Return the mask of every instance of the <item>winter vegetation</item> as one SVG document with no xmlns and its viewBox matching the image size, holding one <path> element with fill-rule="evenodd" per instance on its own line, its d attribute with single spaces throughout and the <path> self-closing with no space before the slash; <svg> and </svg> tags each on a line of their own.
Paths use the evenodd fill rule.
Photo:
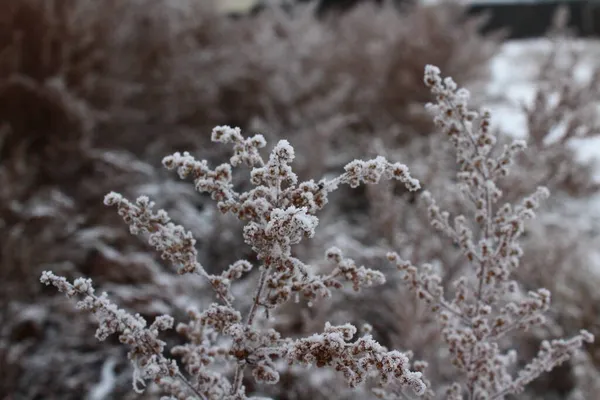
<svg viewBox="0 0 600 400">
<path fill-rule="evenodd" d="M 461 6 L 450 3 L 423 4 L 361 3 L 347 10 L 320 14 L 315 3 L 272 4 L 245 16 L 236 2 L 137 0 L 90 1 L 5 0 L 0 6 L 0 227 L 0 399 L 379 399 L 591 399 L 600 388 L 600 348 L 594 338 L 600 334 L 598 187 L 592 148 L 599 132 L 600 46 L 592 40 L 574 41 L 559 18 L 546 39 L 526 44 L 501 43 L 502 34 L 484 36 L 477 30 L 483 21 L 466 17 Z"/>
</svg>

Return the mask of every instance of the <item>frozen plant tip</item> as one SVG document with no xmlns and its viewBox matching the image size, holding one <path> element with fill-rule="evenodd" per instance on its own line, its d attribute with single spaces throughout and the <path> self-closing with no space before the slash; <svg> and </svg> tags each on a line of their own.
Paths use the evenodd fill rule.
<svg viewBox="0 0 600 400">
<path fill-rule="evenodd" d="M 189 322 L 179 324 L 176 331 L 187 339 L 187 343 L 173 348 L 170 353 L 179 358 L 185 369 L 180 371 L 176 362 L 163 356 L 164 343 L 157 338 L 158 330 L 172 327 L 172 317 L 161 317 L 147 329 L 143 319 L 116 308 L 104 295 L 95 297 L 90 280 L 79 279 L 73 284 L 46 271 L 41 279 L 43 283 L 53 285 L 70 297 L 78 294 L 84 297 L 79 308 L 92 311 L 100 321 L 99 340 L 118 332 L 122 341 L 133 347 L 130 357 L 134 366 L 134 389 L 147 380 L 155 381 L 172 398 L 247 399 L 245 383 L 247 369 L 257 383 L 277 384 L 282 362 L 332 368 L 341 373 L 349 386 L 353 388 L 369 380 L 381 387 L 394 383 L 420 396 L 426 387 L 419 371 L 411 371 L 407 355 L 395 350 L 389 351 L 366 333 L 357 339 L 354 325 L 333 326 L 326 324 L 324 332 L 305 338 L 286 338 L 268 324 L 273 310 L 293 298 L 303 297 L 310 301 L 331 296 L 331 291 L 350 283 L 354 291 L 385 283 L 385 278 L 380 272 L 358 265 L 335 248 L 328 250 L 325 258 L 334 265 L 330 274 L 318 275 L 312 267 L 293 255 L 292 247 L 313 236 L 320 220 L 315 214 L 327 204 L 329 194 L 343 184 L 355 187 L 361 184 L 374 184 L 383 179 L 396 179 L 412 191 L 419 190 L 419 182 L 411 177 L 405 164 L 389 163 L 383 156 L 367 161 L 356 160 L 345 166 L 345 172 L 333 179 L 300 182 L 290 166 L 296 156 L 293 147 L 285 140 L 278 141 L 266 161 L 259 152 L 267 143 L 260 134 L 245 139 L 238 128 L 219 126 L 212 131 L 212 140 L 234 146 L 230 161 L 212 169 L 206 161 L 197 161 L 188 153 L 176 153 L 163 159 L 163 165 L 170 170 L 176 170 L 180 178 L 192 178 L 197 192 L 210 194 L 221 212 L 232 214 L 244 223 L 243 238 L 256 254 L 256 264 L 240 259 L 217 275 L 208 274 L 198 261 L 195 240 L 190 232 L 172 222 L 164 210 L 154 211 L 154 203 L 144 196 L 133 202 L 114 192 L 105 196 L 105 205 L 115 207 L 134 235 L 144 235 L 153 247 L 182 274 L 198 274 L 210 283 L 218 301 L 202 311 L 189 309 Z M 249 310 L 243 312 L 236 308 L 236 298 L 231 289 L 234 282 L 254 269 L 258 277 Z M 250 181 L 255 187 L 241 194 L 234 189 L 232 169 L 242 165 L 250 168 Z"/>
<path fill-rule="evenodd" d="M 79 294 L 84 298 L 77 303 L 77 308 L 89 311 L 95 315 L 99 323 L 99 327 L 96 332 L 96 338 L 101 341 L 113 334 L 119 334 L 119 341 L 131 347 L 128 357 L 134 367 L 133 387 L 136 392 L 142 392 L 145 381 L 150 380 L 162 386 L 175 387 L 177 383 L 191 385 L 180 373 L 175 361 L 167 358 L 162 354 L 166 343 L 158 338 L 158 332 L 172 328 L 173 318 L 167 315 L 159 316 L 148 328 L 146 320 L 138 314 L 132 315 L 109 301 L 105 292 L 100 296 L 96 296 L 90 279 L 77 278 L 72 285 L 64 277 L 59 277 L 48 271 L 44 271 L 40 279 L 43 284 L 55 286 L 60 292 L 64 292 L 69 298 Z"/>
</svg>

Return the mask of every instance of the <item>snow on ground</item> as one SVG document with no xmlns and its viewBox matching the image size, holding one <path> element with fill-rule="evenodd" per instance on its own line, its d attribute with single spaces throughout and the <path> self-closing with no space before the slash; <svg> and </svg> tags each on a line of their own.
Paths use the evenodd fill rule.
<svg viewBox="0 0 600 400">
<path fill-rule="evenodd" d="M 519 104 L 532 102 L 535 92 L 534 77 L 538 70 L 540 61 L 552 48 L 553 44 L 548 38 L 540 39 L 509 41 L 503 44 L 500 51 L 493 59 L 490 65 L 490 81 L 482 90 L 486 99 L 492 99 L 492 103 L 485 103 L 493 112 L 494 124 L 506 133 L 519 137 L 524 137 L 526 133 L 526 123 L 524 113 L 519 109 Z M 596 195 L 589 198 L 574 200 L 568 204 L 564 204 L 563 212 L 572 217 L 572 221 L 577 221 L 577 228 L 600 241 L 600 195 Z M 593 71 L 594 66 L 600 67 L 600 40 L 574 39 L 569 44 L 569 49 L 580 50 L 583 56 L 580 63 L 574 72 L 577 79 L 583 81 L 589 80 Z M 573 144 L 579 156 L 582 161 L 596 161 L 598 166 L 596 178 L 600 183 L 600 132 L 597 138 L 579 140 Z M 590 254 L 590 267 L 600 273 L 600 245 L 599 250 L 594 254 Z"/>
<path fill-rule="evenodd" d="M 494 117 L 494 123 L 505 132 L 518 137 L 522 137 L 526 134 L 524 113 L 519 109 L 519 104 L 524 103 L 528 104 L 532 101 L 535 94 L 535 86 L 532 81 L 538 70 L 540 60 L 551 51 L 553 44 L 548 38 L 526 40 L 508 41 L 502 45 L 501 50 L 493 59 L 490 66 L 491 79 L 485 90 L 487 98 L 495 99 L 489 106 L 492 110 Z M 574 39 L 569 42 L 569 49 L 578 51 L 583 55 L 580 63 L 574 72 L 576 78 L 583 82 L 589 80 L 593 71 L 594 65 L 600 65 L 600 40 L 580 39 Z M 594 159 L 600 161 L 600 134 L 598 138 L 580 140 L 574 143 L 582 160 L 589 160 Z M 600 168 L 597 177 L 600 182 Z"/>
</svg>

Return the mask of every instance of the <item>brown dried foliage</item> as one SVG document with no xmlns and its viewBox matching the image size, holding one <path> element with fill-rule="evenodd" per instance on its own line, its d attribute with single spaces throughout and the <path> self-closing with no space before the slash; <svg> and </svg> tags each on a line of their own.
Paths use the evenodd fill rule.
<svg viewBox="0 0 600 400">
<path fill-rule="evenodd" d="M 319 20 L 310 6 L 293 8 L 289 13 L 273 8 L 237 21 L 218 14 L 209 1 L 183 0 L 181 9 L 171 7 L 168 0 L 110 0 L 100 3 L 90 0 L 7 0 L 0 2 L 0 234 L 4 238 L 0 252 L 0 277 L 3 289 L 0 295 L 0 369 L 13 371 L 0 377 L 0 392 L 28 398 L 81 398 L 96 380 L 101 366 L 99 351 L 122 354 L 108 343 L 109 351 L 88 338 L 91 327 L 83 324 L 71 330 L 61 302 L 49 301 L 36 282 L 41 270 L 50 266 L 67 277 L 87 275 L 119 297 L 120 303 L 150 315 L 169 310 L 177 317 L 176 293 L 201 301 L 197 284 L 166 280 L 162 266 L 146 252 L 146 247 L 121 229 L 116 216 L 102 207 L 101 200 L 108 189 L 137 194 L 142 191 L 162 200 L 173 217 L 191 221 L 199 239 L 201 263 L 217 269 L 240 257 L 243 249 L 230 233 L 240 227 L 205 210 L 203 204 L 155 170 L 161 155 L 184 148 L 214 161 L 224 154 L 205 152 L 209 129 L 220 123 L 262 129 L 267 136 L 282 134 L 290 138 L 301 154 L 312 155 L 299 161 L 307 174 L 317 175 L 356 156 L 363 156 L 363 146 L 378 134 L 385 145 L 397 149 L 432 130 L 420 107 L 428 98 L 420 80 L 424 63 L 435 63 L 462 83 L 483 77 L 485 64 L 497 44 L 476 34 L 477 22 L 465 21 L 460 9 L 451 5 L 410 7 L 397 14 L 390 6 L 362 5 L 343 15 Z M 118 370 L 119 388 L 113 395 L 123 398 L 129 390 L 128 373 Z M 61 353 L 61 368 L 47 369 L 43 360 Z M 348 209 L 340 205 L 329 217 L 341 219 Z M 55 332 L 71 332 L 57 338 Z"/>
</svg>

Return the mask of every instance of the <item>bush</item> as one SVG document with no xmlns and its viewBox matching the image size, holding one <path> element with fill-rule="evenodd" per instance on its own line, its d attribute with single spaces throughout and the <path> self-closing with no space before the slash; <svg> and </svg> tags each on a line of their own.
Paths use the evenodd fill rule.
<svg viewBox="0 0 600 400">
<path fill-rule="evenodd" d="M 203 311 L 215 300 L 201 279 L 177 279 L 145 242 L 121 229 L 118 215 L 101 205 L 104 194 L 113 189 L 132 199 L 146 193 L 176 221 L 183 221 L 197 240 L 198 261 L 215 277 L 241 258 L 257 265 L 256 255 L 243 241 L 241 221 L 216 211 L 207 195 L 199 196 L 191 185 L 176 182 L 154 166 L 161 155 L 184 149 L 217 165 L 229 158 L 228 148 L 211 146 L 204 133 L 217 125 L 236 125 L 247 131 L 259 131 L 275 144 L 283 134 L 297 151 L 294 170 L 301 182 L 315 176 L 333 177 L 353 158 L 380 155 L 403 161 L 443 207 L 457 215 L 468 211 L 454 185 L 456 166 L 450 142 L 442 139 L 424 110 L 430 91 L 420 83 L 424 63 L 433 61 L 462 84 L 473 85 L 486 75 L 487 61 L 498 47 L 493 38 L 477 35 L 477 20 L 466 23 L 460 8 L 447 4 L 396 9 L 364 4 L 342 15 L 329 14 L 316 19 L 312 7 L 268 8 L 249 16 L 227 18 L 206 1 L 181 1 L 178 9 L 161 0 L 93 2 L 86 0 L 59 1 L 7 0 L 0 7 L 0 182 L 0 233 L 4 239 L 0 252 L 0 371 L 0 392 L 21 398 L 155 398 L 157 388 L 151 384 L 142 395 L 130 392 L 131 368 L 116 337 L 97 344 L 93 323 L 72 310 L 69 303 L 36 284 L 43 269 L 72 279 L 87 275 L 121 307 L 139 312 L 147 321 L 166 313 L 182 322 L 190 305 Z M 428 360 L 427 378 L 440 387 L 461 377 L 447 364 L 438 327 L 427 309 L 402 284 L 401 275 L 385 258 L 391 248 L 416 265 L 427 263 L 447 266 L 444 282 L 451 293 L 452 276 L 463 266 L 461 252 L 444 237 L 433 235 L 420 197 L 396 180 L 354 188 L 341 186 L 329 195 L 330 205 L 319 212 L 320 227 L 312 240 L 299 242 L 294 251 L 324 275 L 332 270 L 321 254 L 334 245 L 360 265 L 372 265 L 386 275 L 386 283 L 375 290 L 334 290 L 328 300 L 287 302 L 271 313 L 275 328 L 283 337 L 298 338 L 321 332 L 327 320 L 334 326 L 372 324 L 371 336 L 386 348 L 413 349 L 416 358 Z M 589 264 L 596 239 L 566 205 L 581 204 L 598 189 L 591 180 L 592 168 L 576 159 L 568 140 L 548 146 L 545 140 L 532 139 L 540 121 L 568 121 L 572 110 L 581 110 L 570 127 L 595 126 L 588 116 L 591 90 L 567 77 L 575 69 L 568 66 L 553 72 L 543 95 L 549 106 L 533 106 L 528 151 L 520 154 L 516 167 L 531 173 L 512 175 L 498 182 L 508 201 L 515 202 L 542 183 L 554 194 L 536 220 L 530 221 L 521 241 L 525 255 L 516 277 L 530 289 L 547 286 L 558 300 L 548 316 L 548 325 L 513 338 L 523 364 L 535 355 L 540 340 L 575 335 L 582 328 L 598 334 L 593 302 L 597 278 Z M 278 385 L 257 385 L 252 378 L 244 381 L 247 391 L 284 399 L 364 398 L 365 392 L 349 390 L 341 377 L 320 368 L 318 376 L 298 365 L 281 371 Z M 556 369 L 558 376 L 529 387 L 528 396 L 581 392 L 592 398 L 595 366 L 578 360 Z M 233 169 L 234 190 L 244 192 L 253 188 L 242 169 Z M 253 289 L 257 275 L 252 271 L 235 282 L 236 294 Z M 170 330 L 161 337 L 171 346 L 182 345 L 185 338 Z M 553 108 L 557 90 L 569 107 Z M 586 357 L 598 359 L 592 345 Z M 540 268 L 553 271 L 540 277 Z M 48 359 L 58 361 L 48 368 Z"/>
</svg>

